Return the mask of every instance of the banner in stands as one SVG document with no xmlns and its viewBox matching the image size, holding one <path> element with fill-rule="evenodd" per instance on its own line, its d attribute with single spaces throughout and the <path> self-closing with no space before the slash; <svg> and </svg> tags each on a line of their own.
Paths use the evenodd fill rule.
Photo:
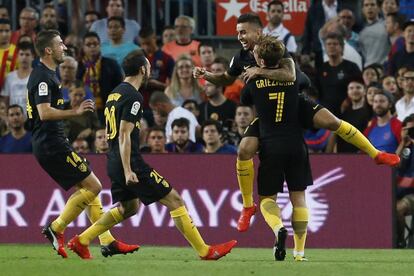
<svg viewBox="0 0 414 276">
<path fill-rule="evenodd" d="M 267 25 L 267 8 L 268 0 L 216 0 L 216 6 L 217 14 L 216 19 L 217 35 L 236 35 L 236 29 L 237 19 L 241 14 L 251 12 L 257 13 L 261 18 L 264 25 Z M 283 25 L 294 35 L 302 35 L 304 28 L 306 17 L 310 4 L 310 0 L 282 0 L 284 7 L 284 16 Z"/>
<path fill-rule="evenodd" d="M 307 202 L 310 209 L 310 219 L 307 243 L 308 247 L 327 248 L 390 248 L 392 244 L 392 205 L 391 170 L 383 166 L 376 166 L 372 160 L 363 155 L 312 155 L 311 159 L 314 179 L 314 185 L 307 189 Z M 274 236 L 258 212 L 249 231 L 245 233 L 239 233 L 235 228 L 242 202 L 235 174 L 235 155 L 168 155 L 146 155 L 145 160 L 155 168 L 182 195 L 193 220 L 208 243 L 222 242 L 231 239 L 238 239 L 240 247 L 273 247 Z M 45 239 L 40 233 L 41 227 L 56 217 L 61 211 L 70 193 L 64 191 L 41 169 L 32 155 L 0 155 L 0 169 L 2 176 L 0 180 L 0 243 L 45 243 Z M 167 209 L 159 204 L 153 204 L 149 206 L 142 206 L 137 214 L 112 230 L 115 236 L 125 241 L 148 245 L 186 245 L 186 242 L 175 228 Z M 104 189 L 100 195 L 105 209 L 111 206 L 109 179 L 106 175 L 106 157 L 102 155 L 91 155 L 87 157 L 95 173 L 101 181 Z M 290 221 L 292 210 L 287 193 L 281 193 L 278 201 L 284 223 L 292 235 Z M 90 224 L 84 213 L 65 230 L 67 238 L 79 233 Z M 288 244 L 292 245 L 291 235 Z"/>
</svg>

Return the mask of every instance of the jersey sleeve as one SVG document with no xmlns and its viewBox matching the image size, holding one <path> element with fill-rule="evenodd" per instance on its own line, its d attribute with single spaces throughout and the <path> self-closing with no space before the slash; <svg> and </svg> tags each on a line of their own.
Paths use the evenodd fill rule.
<svg viewBox="0 0 414 276">
<path fill-rule="evenodd" d="M 121 116 L 121 120 L 123 120 L 128 122 L 135 123 L 134 124 L 140 120 L 142 115 L 141 104 L 142 101 L 140 101 L 139 97 L 130 97 L 123 105 Z"/>
<path fill-rule="evenodd" d="M 234 56 L 233 57 L 230 62 L 230 66 L 228 70 L 227 69 L 227 74 L 234 77 L 238 77 L 243 71 L 243 69 L 240 63 L 240 59 L 238 54 Z"/>
<path fill-rule="evenodd" d="M 46 81 L 39 81 L 38 83 L 31 88 L 31 93 L 33 93 L 34 97 L 34 105 L 36 105 L 44 103 L 51 103 L 52 93 L 53 88 L 54 84 L 50 82 Z"/>
<path fill-rule="evenodd" d="M 249 84 L 244 86 L 241 92 L 240 100 L 241 104 L 251 106 L 253 105 L 253 99 L 251 93 L 251 87 L 250 89 L 251 84 Z"/>
</svg>

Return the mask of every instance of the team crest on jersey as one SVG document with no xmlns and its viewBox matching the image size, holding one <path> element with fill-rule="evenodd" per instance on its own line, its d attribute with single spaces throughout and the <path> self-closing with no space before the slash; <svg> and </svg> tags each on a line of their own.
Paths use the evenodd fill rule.
<svg viewBox="0 0 414 276">
<path fill-rule="evenodd" d="M 85 163 L 81 163 L 78 167 L 78 169 L 82 172 L 86 172 L 87 171 L 87 167 Z"/>
<path fill-rule="evenodd" d="M 137 115 L 140 108 L 140 103 L 137 101 L 133 103 L 131 110 L 131 114 L 136 115 Z"/>
<path fill-rule="evenodd" d="M 48 94 L 48 86 L 46 82 L 41 82 L 38 87 L 38 90 L 39 96 L 47 96 Z"/>
</svg>

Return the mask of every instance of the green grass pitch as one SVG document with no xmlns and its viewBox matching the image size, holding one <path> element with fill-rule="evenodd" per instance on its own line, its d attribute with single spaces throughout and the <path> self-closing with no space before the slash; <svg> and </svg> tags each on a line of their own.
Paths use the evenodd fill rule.
<svg viewBox="0 0 414 276">
<path fill-rule="evenodd" d="M 220 275 L 230 276 L 253 275 L 303 275 L 307 276 L 318 275 L 393 275 L 397 276 L 414 275 L 414 250 L 365 250 L 343 249 L 310 249 L 306 251 L 309 262 L 297 263 L 293 262 L 290 249 L 285 262 L 274 262 L 271 249 L 235 248 L 229 255 L 218 261 L 200 261 L 190 247 L 160 247 L 144 246 L 137 252 L 125 256 L 121 255 L 105 258 L 99 253 L 99 248 L 95 246 L 91 248 L 92 253 L 96 259 L 87 261 L 80 259 L 70 251 L 68 259 L 63 259 L 56 255 L 50 245 L 25 245 L 1 244 L 0 249 L 0 275 L 23 275 L 28 276 L 41 275 L 70 276 L 95 275 L 99 276 L 108 275 L 132 275 L 137 276 L 158 275 L 162 276 L 189 275 L 213 276 Z"/>
</svg>

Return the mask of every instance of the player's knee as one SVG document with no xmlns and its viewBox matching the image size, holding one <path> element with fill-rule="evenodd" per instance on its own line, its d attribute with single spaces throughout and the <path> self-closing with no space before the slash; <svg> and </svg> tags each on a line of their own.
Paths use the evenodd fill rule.
<svg viewBox="0 0 414 276">
<path fill-rule="evenodd" d="M 254 141 L 250 141 L 250 142 L 241 142 L 238 148 L 238 159 L 241 160 L 248 160 L 253 158 L 257 150 L 256 142 L 255 144 Z"/>
<path fill-rule="evenodd" d="M 407 204 L 402 200 L 398 200 L 396 206 L 396 210 L 397 216 L 405 216 L 407 214 L 408 208 Z"/>
<path fill-rule="evenodd" d="M 324 108 L 322 109 L 316 113 L 313 119 L 315 128 L 322 128 L 327 129 L 332 131 L 336 131 L 339 127 L 341 122 L 341 120 L 331 113 L 328 109 Z"/>
<path fill-rule="evenodd" d="M 306 207 L 305 191 L 296 191 L 294 192 L 290 192 L 290 200 L 291 202 L 293 207 Z"/>
<path fill-rule="evenodd" d="M 174 210 L 184 205 L 184 202 L 181 197 L 176 190 L 172 189 L 171 191 L 166 197 L 159 201 L 163 204 L 171 211 L 172 210 Z"/>
<path fill-rule="evenodd" d="M 120 205 L 118 208 L 124 219 L 128 218 L 135 215 L 138 211 L 139 207 L 139 203 L 136 201 L 132 202 L 128 202 L 126 205 L 125 203 Z"/>
</svg>

